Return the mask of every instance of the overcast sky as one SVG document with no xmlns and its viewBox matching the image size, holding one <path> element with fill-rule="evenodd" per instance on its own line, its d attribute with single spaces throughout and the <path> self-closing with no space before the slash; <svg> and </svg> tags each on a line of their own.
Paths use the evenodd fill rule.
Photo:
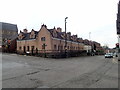
<svg viewBox="0 0 120 90">
<path fill-rule="evenodd" d="M 117 16 L 116 18 L 117 10 L 117 5 L 119 0 L 0 0 L 0 21 L 10 23 L 17 24 L 18 26 L 19 31 L 25 29 L 23 28 L 27 28 L 30 32 L 32 30 L 30 29 L 35 29 L 37 31 L 41 28 L 41 24 L 46 24 L 49 29 L 53 28 L 55 25 L 56 29 L 57 27 L 61 27 L 64 32 L 64 21 L 65 17 L 68 17 L 67 22 L 67 31 L 73 33 L 71 34 L 76 34 L 84 39 L 89 39 L 89 32 L 91 32 L 90 37 L 91 40 L 99 42 L 102 45 L 107 45 L 112 48 L 115 47 L 115 43 L 117 43 L 116 26 L 116 22 Z"/>
</svg>

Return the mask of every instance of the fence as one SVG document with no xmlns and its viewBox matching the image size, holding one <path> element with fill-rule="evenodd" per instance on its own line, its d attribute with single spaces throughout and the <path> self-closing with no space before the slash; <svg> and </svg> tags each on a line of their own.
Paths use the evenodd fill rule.
<svg viewBox="0 0 120 90">
<path fill-rule="evenodd" d="M 63 50 L 60 51 L 56 50 L 34 50 L 30 51 L 25 51 L 27 52 L 23 51 L 19 51 L 16 53 L 20 54 L 24 54 L 36 56 L 45 57 L 55 58 L 59 58 L 72 57 L 79 56 L 83 56 L 87 55 L 87 54 L 86 50 L 78 50 L 80 51 L 76 50 L 65 50 L 67 51 Z"/>
</svg>

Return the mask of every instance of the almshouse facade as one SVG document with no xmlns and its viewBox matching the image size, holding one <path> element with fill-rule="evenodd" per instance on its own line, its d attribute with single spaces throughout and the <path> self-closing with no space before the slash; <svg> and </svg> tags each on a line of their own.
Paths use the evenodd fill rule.
<svg viewBox="0 0 120 90">
<path fill-rule="evenodd" d="M 59 26 L 59 28 L 55 28 L 55 27 L 52 29 L 47 29 L 47 26 L 43 24 L 41 27 L 42 28 L 38 31 L 36 31 L 32 29 L 31 32 L 27 32 L 29 31 L 26 29 L 23 30 L 23 33 L 21 30 L 20 33 L 18 36 L 17 45 L 17 52 L 22 54 L 23 53 L 30 53 L 34 54 L 41 53 L 47 53 L 58 54 L 63 53 L 65 52 L 65 48 L 66 50 L 68 53 L 71 52 L 79 52 L 86 51 L 86 49 L 85 47 L 88 46 L 90 47 L 88 48 L 87 49 L 92 49 L 92 46 L 95 46 L 95 48 L 99 48 L 101 47 L 99 43 L 90 41 L 86 39 L 86 40 L 81 39 L 83 38 L 78 38 L 78 36 L 76 35 L 71 35 L 71 32 L 67 32 L 66 35 L 67 37 L 65 39 L 65 33 L 66 32 L 62 32 L 62 30 Z M 66 39 L 67 44 L 67 48 L 66 49 L 65 46 L 65 40 Z"/>
<path fill-rule="evenodd" d="M 36 31 L 32 29 L 32 31 L 28 33 L 26 28 L 25 30 L 24 28 L 23 33 L 21 30 L 20 33 L 18 36 L 17 45 L 17 52 L 20 53 L 24 53 L 28 52 L 33 53 L 34 51 L 34 53 L 38 51 L 41 53 L 46 53 L 57 52 L 61 52 L 65 50 L 65 32 L 62 32 L 62 29 L 60 28 L 47 29 L 47 26 L 46 25 L 42 25 L 40 30 L 38 31 Z M 81 38 L 77 38 L 77 35 L 73 35 L 72 37 L 70 32 L 68 32 L 67 35 L 67 51 L 74 50 L 83 50 L 84 48 L 84 44 L 82 42 Z"/>
</svg>

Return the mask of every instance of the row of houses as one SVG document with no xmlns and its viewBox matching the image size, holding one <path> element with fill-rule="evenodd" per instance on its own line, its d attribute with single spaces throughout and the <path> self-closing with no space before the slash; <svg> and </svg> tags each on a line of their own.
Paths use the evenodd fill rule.
<svg viewBox="0 0 120 90">
<path fill-rule="evenodd" d="M 79 53 L 84 52 L 101 51 L 102 49 L 101 45 L 99 45 L 101 44 L 94 41 L 90 41 L 86 39 L 84 41 L 82 38 L 78 38 L 78 36 L 76 35 L 71 35 L 71 32 L 67 32 L 66 35 L 64 31 L 63 33 L 62 30 L 60 27 L 56 28 L 55 27 L 52 29 L 48 29 L 46 25 L 43 24 L 40 29 L 39 31 L 36 31 L 32 29 L 29 33 L 27 29 L 25 29 L 19 33 L 17 43 L 17 53 L 21 53 L 19 54 L 26 53 L 30 53 L 34 54 L 41 53 L 41 54 L 43 53 L 56 55 L 57 54 L 61 54 L 65 52 L 66 51 L 67 53 L 74 52 L 72 53 L 78 52 L 76 53 L 81 52 Z M 66 46 L 65 44 L 66 41 Z"/>
<path fill-rule="evenodd" d="M 66 33 L 61 30 L 63 29 L 59 27 L 57 28 L 48 29 L 46 25 L 41 25 L 41 27 L 39 31 L 36 31 L 32 29 L 29 33 L 27 29 L 23 29 L 23 31 L 19 31 L 21 32 L 18 34 L 18 30 L 17 25 L 13 24 L 6 23 L 0 22 L 0 41 L 1 42 L 0 45 L 2 48 L 3 52 L 16 52 L 20 54 L 32 54 L 37 55 L 35 54 L 43 55 L 41 54 L 48 55 L 53 55 L 55 56 L 64 54 L 66 51 L 69 56 L 79 54 L 85 53 L 84 54 L 95 52 L 94 53 L 96 52 L 96 54 L 101 51 L 103 51 L 103 49 L 100 44 L 100 43 L 94 41 L 90 41 L 86 39 L 84 40 L 76 35 L 72 35 L 71 32 L 68 32 Z"/>
</svg>

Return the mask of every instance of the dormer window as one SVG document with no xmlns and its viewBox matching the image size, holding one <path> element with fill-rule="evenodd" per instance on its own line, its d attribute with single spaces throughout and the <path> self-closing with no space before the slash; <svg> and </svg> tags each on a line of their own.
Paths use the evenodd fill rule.
<svg viewBox="0 0 120 90">
<path fill-rule="evenodd" d="M 29 38 L 35 38 L 35 34 L 33 34 L 29 36 L 31 37 Z"/>
<path fill-rule="evenodd" d="M 24 36 L 21 32 L 18 37 L 19 40 L 22 40 Z"/>
<path fill-rule="evenodd" d="M 55 30 L 53 33 L 54 38 L 55 37 L 57 37 L 57 34 Z"/>
<path fill-rule="evenodd" d="M 35 34 L 34 30 L 32 30 L 30 36 L 30 38 L 35 38 Z"/>
</svg>

